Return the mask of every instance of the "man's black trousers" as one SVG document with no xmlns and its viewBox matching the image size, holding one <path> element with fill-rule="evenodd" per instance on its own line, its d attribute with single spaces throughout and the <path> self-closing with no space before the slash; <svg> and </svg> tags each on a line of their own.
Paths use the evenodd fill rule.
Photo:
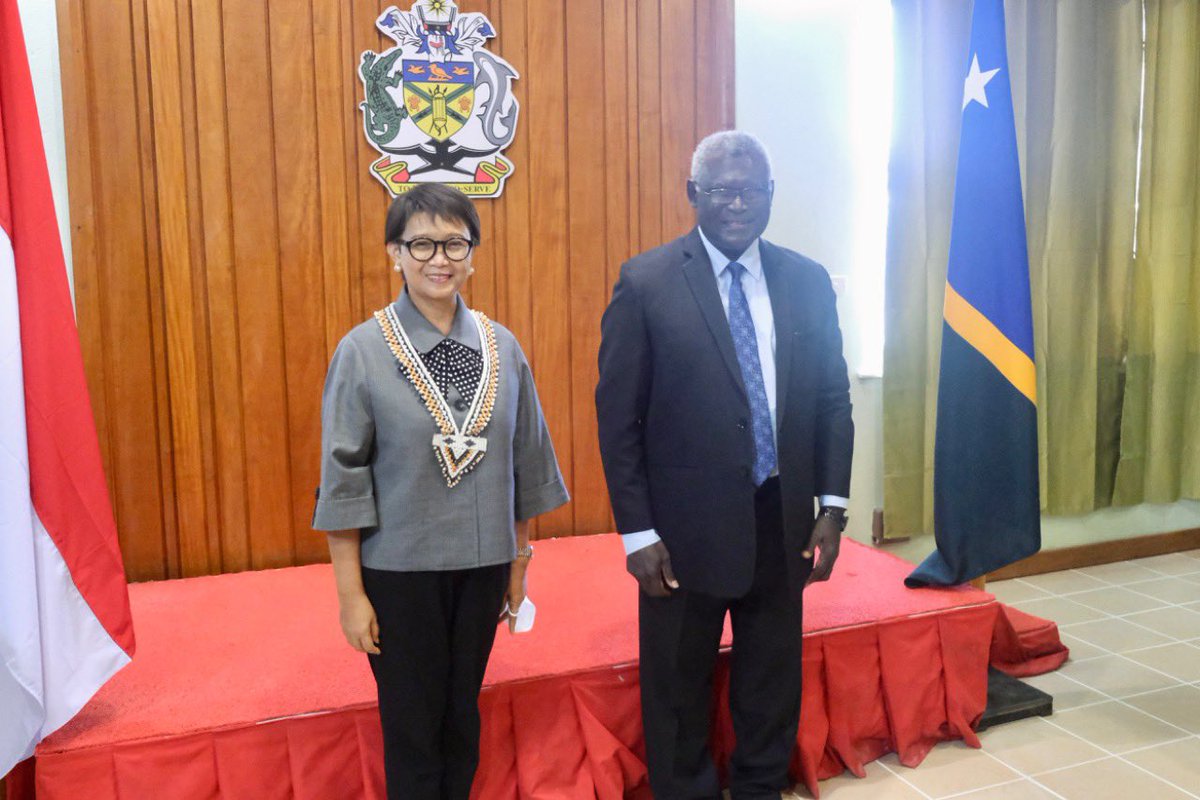
<svg viewBox="0 0 1200 800">
<path fill-rule="evenodd" d="M 730 789 L 734 800 L 773 798 L 790 785 L 787 770 L 798 730 L 801 690 L 802 590 L 812 564 L 806 561 L 803 575 L 789 575 L 784 551 L 779 480 L 771 477 L 756 492 L 756 530 L 745 535 L 756 535 L 756 563 L 754 581 L 748 593 L 740 598 L 719 598 L 680 588 L 667 598 L 652 598 L 639 592 L 640 672 L 642 707 L 651 787 L 656 800 L 714 800 L 720 796 L 717 772 L 708 749 L 713 673 L 726 612 L 731 616 L 734 641 L 731 655 L 729 696 L 736 741 L 730 772 Z"/>
</svg>

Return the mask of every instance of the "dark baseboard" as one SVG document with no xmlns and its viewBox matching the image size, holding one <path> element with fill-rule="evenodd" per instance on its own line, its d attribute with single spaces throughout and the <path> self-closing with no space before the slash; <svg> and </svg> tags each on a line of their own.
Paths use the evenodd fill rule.
<svg viewBox="0 0 1200 800">
<path fill-rule="evenodd" d="M 1084 545 L 1041 552 L 988 574 L 986 579 L 990 582 L 1076 568 L 1122 561 L 1195 549 L 1200 549 L 1200 528 L 1196 528 Z"/>
</svg>

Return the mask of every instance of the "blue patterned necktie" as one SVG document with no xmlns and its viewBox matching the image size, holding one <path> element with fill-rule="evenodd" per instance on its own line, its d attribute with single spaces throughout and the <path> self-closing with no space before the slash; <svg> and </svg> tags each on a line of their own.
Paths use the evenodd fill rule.
<svg viewBox="0 0 1200 800">
<path fill-rule="evenodd" d="M 738 262 L 732 262 L 726 267 L 731 276 L 728 317 L 735 349 L 749 400 L 755 447 L 754 480 L 756 485 L 760 485 L 775 470 L 776 454 L 770 413 L 760 361 L 756 334 L 748 303 L 742 284 L 742 277 L 746 272 L 746 268 Z"/>
</svg>

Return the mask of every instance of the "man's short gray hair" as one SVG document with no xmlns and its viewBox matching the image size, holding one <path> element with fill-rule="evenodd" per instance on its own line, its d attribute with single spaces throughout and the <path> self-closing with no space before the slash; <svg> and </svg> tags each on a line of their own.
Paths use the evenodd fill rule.
<svg viewBox="0 0 1200 800">
<path fill-rule="evenodd" d="M 747 156 L 760 159 L 771 174 L 771 164 L 769 156 L 763 143 L 753 134 L 738 130 L 727 130 L 711 134 L 703 139 L 697 146 L 692 157 L 690 178 L 699 184 L 703 173 L 715 158 L 729 156 Z"/>
</svg>

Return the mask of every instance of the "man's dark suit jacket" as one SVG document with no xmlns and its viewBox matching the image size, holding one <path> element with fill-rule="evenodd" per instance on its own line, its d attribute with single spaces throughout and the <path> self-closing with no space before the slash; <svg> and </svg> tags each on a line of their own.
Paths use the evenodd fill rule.
<svg viewBox="0 0 1200 800">
<path fill-rule="evenodd" d="M 750 474 L 755 454 L 749 404 L 714 272 L 698 230 L 625 262 L 603 319 L 596 398 L 601 452 L 618 531 L 626 533 L 655 528 L 670 553 L 672 568 L 683 588 L 716 596 L 737 597 L 749 590 L 755 567 L 755 487 Z M 761 240 L 761 255 L 773 312 L 776 336 L 777 450 L 789 571 L 798 575 L 814 521 L 814 496 L 829 494 L 848 498 L 853 435 L 847 372 L 831 282 L 824 268 L 808 258 Z"/>
</svg>

